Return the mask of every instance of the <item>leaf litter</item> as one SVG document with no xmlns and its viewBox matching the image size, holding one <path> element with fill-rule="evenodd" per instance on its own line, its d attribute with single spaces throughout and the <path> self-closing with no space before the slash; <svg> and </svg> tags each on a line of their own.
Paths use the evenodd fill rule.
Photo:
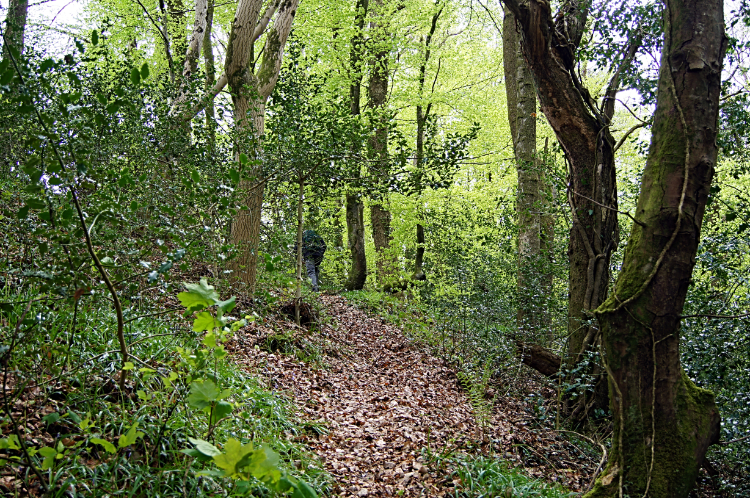
<svg viewBox="0 0 750 498">
<path fill-rule="evenodd" d="M 325 468 L 336 480 L 334 495 L 344 497 L 428 496 L 433 497 L 454 496 L 462 483 L 449 472 L 431 465 L 429 454 L 481 453 L 505 460 L 513 467 L 522 467 L 527 474 L 548 482 L 558 482 L 573 491 L 583 491 L 591 480 L 599 462 L 559 433 L 536 423 L 531 403 L 514 397 L 496 396 L 491 418 L 483 425 L 478 424 L 469 401 L 454 370 L 417 343 L 407 338 L 401 330 L 348 304 L 344 297 L 321 295 L 320 299 L 331 322 L 320 326 L 319 332 L 309 332 L 290 323 L 254 323 L 239 331 L 227 348 L 242 367 L 266 379 L 269 389 L 288 394 L 298 408 L 300 417 L 312 427 L 324 428 L 319 435 L 313 431 L 298 436 L 320 459 Z M 284 326 L 287 337 L 303 352 L 308 349 L 318 350 L 321 357 L 311 362 L 300 361 L 295 355 L 281 353 L 275 340 Z M 532 381 L 529 390 L 537 393 L 545 389 Z M 546 398 L 552 397 L 555 392 L 547 388 Z"/>
</svg>

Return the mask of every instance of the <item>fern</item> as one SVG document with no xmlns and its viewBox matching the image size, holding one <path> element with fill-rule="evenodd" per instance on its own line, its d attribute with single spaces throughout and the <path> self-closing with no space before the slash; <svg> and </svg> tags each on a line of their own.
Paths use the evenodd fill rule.
<svg viewBox="0 0 750 498">
<path fill-rule="evenodd" d="M 492 366 L 494 362 L 491 360 L 484 363 L 481 374 L 473 370 L 466 369 L 457 373 L 457 376 L 461 385 L 466 391 L 477 423 L 481 429 L 486 428 L 489 424 L 495 399 L 487 400 L 486 395 L 492 375 Z"/>
</svg>

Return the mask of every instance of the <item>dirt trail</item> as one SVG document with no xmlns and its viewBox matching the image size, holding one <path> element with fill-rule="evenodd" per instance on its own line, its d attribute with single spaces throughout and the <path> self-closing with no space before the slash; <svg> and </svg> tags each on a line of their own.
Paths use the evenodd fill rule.
<svg viewBox="0 0 750 498">
<path fill-rule="evenodd" d="M 400 330 L 347 304 L 343 297 L 321 296 L 327 313 L 334 321 L 320 332 L 307 337 L 324 350 L 323 367 L 315 369 L 293 356 L 253 349 L 256 344 L 264 344 L 273 330 L 257 325 L 244 329 L 230 348 L 238 362 L 251 370 L 265 375 L 273 388 L 290 393 L 304 418 L 311 422 L 320 422 L 329 430 L 326 435 L 308 437 L 305 442 L 322 459 L 327 471 L 337 479 L 336 496 L 348 497 L 426 496 L 437 497 L 454 494 L 456 482 L 426 467 L 420 451 L 427 447 L 439 452 L 452 448 L 460 448 L 470 441 L 478 441 L 481 436 L 464 393 L 460 391 L 456 375 L 439 360 L 413 345 Z M 502 413 L 495 411 L 489 438 L 505 457 L 520 459 L 522 455 L 512 451 L 525 433 L 531 434 L 523 421 L 511 421 Z"/>
</svg>

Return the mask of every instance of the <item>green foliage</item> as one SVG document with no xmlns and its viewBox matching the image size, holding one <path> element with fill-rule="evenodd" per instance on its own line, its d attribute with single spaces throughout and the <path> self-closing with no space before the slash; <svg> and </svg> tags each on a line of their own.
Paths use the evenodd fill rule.
<svg viewBox="0 0 750 498">
<path fill-rule="evenodd" d="M 519 498 L 567 498 L 575 496 L 561 487 L 549 485 L 529 477 L 515 469 L 510 468 L 507 464 L 493 456 L 470 456 L 462 454 L 429 454 L 431 464 L 449 471 L 457 484 L 456 490 L 452 496 L 459 498 L 482 498 L 486 497 Z"/>
</svg>

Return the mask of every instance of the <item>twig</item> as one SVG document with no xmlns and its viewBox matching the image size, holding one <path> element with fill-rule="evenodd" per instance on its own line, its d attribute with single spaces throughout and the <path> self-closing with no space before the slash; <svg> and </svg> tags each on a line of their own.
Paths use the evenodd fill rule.
<svg viewBox="0 0 750 498">
<path fill-rule="evenodd" d="M 738 315 L 720 315 L 702 314 L 684 315 L 680 315 L 679 318 L 695 318 L 700 317 L 718 319 L 737 319 L 746 318 L 750 317 L 750 312 Z"/>
<path fill-rule="evenodd" d="M 750 439 L 750 435 L 746 436 L 728 441 L 719 442 L 718 444 L 724 446 L 738 442 L 739 442 Z"/>
<path fill-rule="evenodd" d="M 588 200 L 603 208 L 614 211 L 620 214 L 622 214 L 628 217 L 635 223 L 645 228 L 646 227 L 645 223 L 636 220 L 633 216 L 626 212 L 620 211 L 616 209 L 598 202 L 584 195 L 571 190 L 572 193 L 578 196 Z"/>
</svg>

